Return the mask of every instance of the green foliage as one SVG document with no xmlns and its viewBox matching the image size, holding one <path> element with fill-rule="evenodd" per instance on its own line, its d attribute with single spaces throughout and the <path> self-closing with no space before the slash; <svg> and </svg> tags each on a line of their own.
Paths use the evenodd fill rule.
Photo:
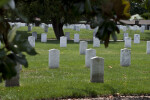
<svg viewBox="0 0 150 100">
<path fill-rule="evenodd" d="M 5 79 L 3 80 L 9 79 L 16 75 L 16 71 L 15 66 L 16 66 L 18 62 L 19 63 L 25 66 L 26 67 L 28 67 L 28 63 L 26 57 L 23 53 L 24 52 L 25 52 L 31 55 L 35 55 L 37 54 L 35 50 L 30 46 L 29 42 L 25 39 L 23 39 L 25 38 L 20 36 L 22 35 L 16 35 L 16 27 L 10 27 L 9 23 L 5 19 L 5 13 L 8 11 L 2 7 L 0 7 L 0 12 L 1 10 L 0 16 L 1 20 L 0 18 L 0 40 L 2 44 L 2 46 L 0 48 L 0 78 L 1 78 L 0 80 Z"/>
<path fill-rule="evenodd" d="M 146 19 L 150 19 L 150 13 L 145 13 L 141 15 L 142 17 Z"/>
</svg>

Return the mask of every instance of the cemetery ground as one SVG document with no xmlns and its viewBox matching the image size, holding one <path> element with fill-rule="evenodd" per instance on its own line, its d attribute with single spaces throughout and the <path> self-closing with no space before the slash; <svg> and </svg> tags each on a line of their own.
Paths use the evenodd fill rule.
<svg viewBox="0 0 150 100">
<path fill-rule="evenodd" d="M 5 99 L 16 100 L 40 99 L 45 98 L 45 99 L 54 98 L 70 98 L 68 97 L 74 98 L 103 96 L 114 95 L 150 95 L 150 55 L 146 55 L 146 41 L 150 39 L 150 31 L 145 31 L 145 33 L 141 33 L 138 31 L 133 31 L 129 32 L 129 37 L 133 38 L 135 33 L 141 35 L 141 40 L 140 44 L 134 44 L 132 40 L 131 55 L 131 65 L 128 67 L 124 67 L 120 66 L 120 50 L 124 48 L 124 42 L 110 42 L 109 47 L 105 48 L 103 43 L 101 43 L 101 46 L 97 48 L 93 48 L 93 42 L 88 40 L 88 48 L 92 48 L 96 50 L 96 55 L 104 58 L 104 83 L 90 83 L 90 69 L 85 66 L 85 55 L 79 55 L 79 44 L 75 43 L 71 40 L 67 41 L 67 47 L 63 48 L 60 48 L 59 40 L 51 40 L 55 38 L 54 33 L 51 28 L 49 28 L 48 37 L 50 40 L 47 41 L 47 43 L 40 43 L 40 33 L 44 33 L 43 28 L 35 27 L 32 29 L 38 33 L 38 40 L 36 40 L 35 48 L 38 53 L 36 56 L 31 56 L 27 55 L 27 59 L 29 63 L 29 68 L 23 68 L 20 74 L 20 87 L 5 87 L 4 82 L 0 84 L 0 99 L 5 100 Z M 55 69 L 50 69 L 48 66 L 48 50 L 56 48 L 60 50 L 60 63 L 59 68 Z M 71 29 L 64 29 L 67 33 L 69 30 L 72 40 L 75 33 L 79 33 L 81 39 L 91 40 L 93 35 L 93 30 L 88 30 L 82 29 L 78 32 Z M 27 32 L 27 26 L 19 28 L 17 33 L 24 34 L 24 39 L 32 35 L 31 32 Z M 122 31 L 118 36 L 118 40 L 123 39 L 123 34 Z"/>
</svg>

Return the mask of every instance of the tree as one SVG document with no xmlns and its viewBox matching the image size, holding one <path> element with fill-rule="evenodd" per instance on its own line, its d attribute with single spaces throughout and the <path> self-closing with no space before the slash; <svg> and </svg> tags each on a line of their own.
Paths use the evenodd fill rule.
<svg viewBox="0 0 150 100">
<path fill-rule="evenodd" d="M 99 29 L 99 30 L 97 35 L 100 39 L 105 40 L 106 47 L 108 44 L 110 35 L 113 31 L 113 36 L 116 41 L 116 37 L 114 32 L 116 29 L 119 33 L 119 31 L 117 28 L 115 23 L 121 19 L 126 19 L 130 17 L 130 14 L 128 14 L 129 9 L 130 5 L 128 1 L 129 0 L 30 0 L 22 0 L 17 2 L 18 8 L 20 8 L 20 9 L 29 20 L 29 22 L 34 22 L 33 20 L 37 17 L 41 19 L 41 21 L 47 23 L 51 21 L 53 26 L 54 31 L 57 39 L 64 35 L 63 29 L 62 28 L 64 24 L 69 23 L 74 23 L 78 21 L 82 18 L 84 18 L 88 19 L 89 22 L 94 29 L 96 26 L 100 26 Z M 111 20 L 109 19 L 113 19 L 113 21 Z M 108 30 L 109 28 L 109 32 Z M 106 40 L 107 38 L 107 42 Z"/>
<path fill-rule="evenodd" d="M 12 3 L 13 4 L 7 3 L 10 0 L 3 0 L 1 1 L 0 2 L 0 34 L 0 40 L 2 44 L 2 47 L 0 47 L 0 78 L 1 82 L 3 78 L 5 80 L 11 78 L 17 74 L 16 71 L 15 66 L 19 63 L 25 66 L 26 67 L 28 67 L 28 63 L 26 59 L 26 56 L 22 53 L 25 52 L 30 55 L 35 55 L 37 54 L 35 50 L 30 45 L 27 40 L 23 39 L 24 38 L 20 35 L 22 34 L 16 34 L 16 27 L 11 27 L 5 18 L 5 14 L 7 13 L 8 9 L 14 10 L 15 8 L 13 7 L 15 7 L 13 3 L 15 2 L 11 1 Z"/>
</svg>

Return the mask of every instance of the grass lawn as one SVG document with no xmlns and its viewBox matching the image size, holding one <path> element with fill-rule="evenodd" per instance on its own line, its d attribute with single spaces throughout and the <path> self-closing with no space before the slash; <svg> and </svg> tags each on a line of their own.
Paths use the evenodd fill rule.
<svg viewBox="0 0 150 100">
<path fill-rule="evenodd" d="M 104 58 L 104 83 L 90 83 L 90 69 L 85 67 L 85 56 L 79 54 L 79 44 L 72 41 L 68 41 L 67 48 L 60 48 L 59 41 L 55 40 L 50 40 L 46 43 L 42 43 L 38 40 L 35 48 L 39 55 L 33 56 L 26 55 L 29 63 L 29 68 L 23 68 L 21 72 L 20 79 L 20 87 L 13 87 L 9 88 L 4 87 L 4 82 L 0 84 L 0 99 L 5 100 L 16 100 L 21 99 L 19 100 L 39 99 L 46 98 L 79 97 L 94 96 L 114 94 L 118 93 L 122 95 L 141 94 L 150 94 L 150 55 L 146 55 L 146 41 L 143 41 L 139 44 L 134 44 L 132 41 L 131 56 L 131 66 L 127 67 L 120 67 L 120 49 L 124 49 L 124 42 L 111 42 L 108 48 L 105 48 L 103 43 L 100 48 L 95 48 L 97 56 Z M 60 67 L 57 69 L 49 69 L 48 64 L 48 50 L 54 48 L 60 50 Z M 93 30 L 89 31 L 83 29 L 81 32 L 78 32 L 80 34 L 80 38 L 85 39 L 92 39 Z M 25 34 L 25 39 L 29 35 L 31 35 L 31 32 L 26 32 L 27 27 L 23 27 L 17 30 L 20 34 Z M 150 38 L 150 31 L 146 31 L 146 32 L 140 35 L 142 39 L 146 40 Z M 37 30 L 38 34 L 38 37 L 40 37 L 40 33 L 44 32 L 42 28 L 34 27 L 33 31 Z M 54 38 L 53 32 L 49 27 L 50 34 L 48 34 L 48 38 Z M 93 48 L 93 44 L 90 40 L 88 43 L 88 48 Z M 77 33 L 70 29 L 65 29 L 65 31 L 71 30 L 71 33 Z M 117 37 L 122 40 L 123 36 L 121 33 L 122 37 L 121 36 Z M 73 38 L 73 34 L 71 34 L 71 38 Z M 130 36 L 134 36 L 131 33 Z"/>
</svg>

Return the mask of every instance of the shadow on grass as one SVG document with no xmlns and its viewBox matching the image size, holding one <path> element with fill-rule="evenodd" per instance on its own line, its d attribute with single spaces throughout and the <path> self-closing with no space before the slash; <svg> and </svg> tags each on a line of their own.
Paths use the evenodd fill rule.
<svg viewBox="0 0 150 100">
<path fill-rule="evenodd" d="M 27 31 L 18 31 L 15 33 L 20 34 L 21 34 L 24 39 L 28 39 L 29 36 L 33 36 L 31 35 L 33 34 Z M 37 39 L 41 39 L 41 34 L 37 34 Z"/>
</svg>

